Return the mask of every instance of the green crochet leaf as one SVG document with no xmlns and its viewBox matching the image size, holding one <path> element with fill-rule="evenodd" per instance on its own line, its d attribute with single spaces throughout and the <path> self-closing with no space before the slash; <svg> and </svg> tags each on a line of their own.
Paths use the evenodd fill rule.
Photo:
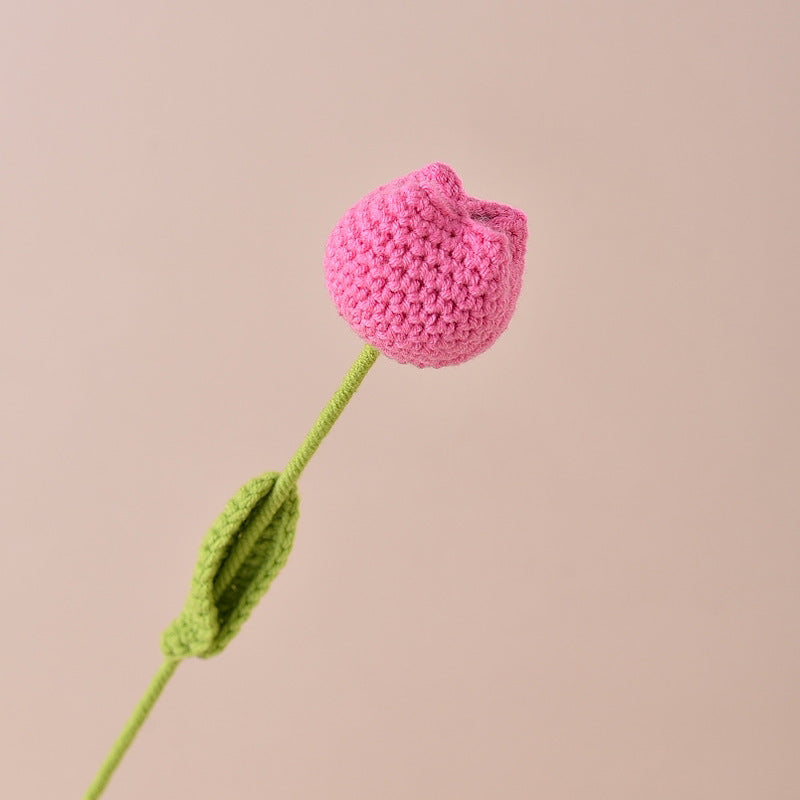
<svg viewBox="0 0 800 800">
<path fill-rule="evenodd" d="M 239 630 L 288 558 L 294 538 L 299 512 L 299 498 L 296 486 L 292 486 L 286 498 L 273 514 L 265 503 L 280 473 L 270 472 L 256 477 L 240 488 L 211 527 L 202 544 L 184 610 L 163 633 L 161 645 L 165 655 L 172 658 L 184 658 L 190 656 L 208 657 L 220 653 Z M 237 569 L 231 555 L 234 546 L 243 538 L 253 542 Z"/>
</svg>

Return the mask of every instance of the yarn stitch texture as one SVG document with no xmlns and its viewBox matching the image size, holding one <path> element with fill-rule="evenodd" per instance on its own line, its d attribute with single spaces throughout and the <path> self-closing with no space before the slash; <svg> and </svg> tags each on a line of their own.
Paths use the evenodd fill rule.
<svg viewBox="0 0 800 800">
<path fill-rule="evenodd" d="M 299 512 L 299 498 L 296 486 L 291 487 L 287 498 L 273 515 L 269 514 L 266 501 L 280 473 L 268 472 L 249 481 L 230 500 L 203 541 L 184 610 L 162 635 L 162 651 L 167 658 L 184 658 L 190 656 L 210 657 L 221 652 L 239 630 L 288 558 L 294 539 Z M 219 574 L 235 543 L 248 535 L 248 529 L 252 529 L 253 543 L 228 586 L 219 585 Z"/>
<path fill-rule="evenodd" d="M 520 294 L 527 241 L 527 220 L 524 213 L 512 207 L 467 196 L 455 171 L 446 164 L 436 162 L 375 189 L 352 207 L 336 225 L 326 245 L 324 262 L 326 285 L 340 313 L 361 338 L 398 362 L 424 367 L 439 367 L 461 363 L 485 351 L 506 330 Z"/>
<path fill-rule="evenodd" d="M 212 525 L 202 543 L 185 606 L 179 615 L 163 633 L 161 642 L 164 660 L 100 767 L 84 796 L 84 800 L 98 800 L 168 682 L 183 659 L 193 656 L 206 658 L 220 653 L 237 633 L 287 560 L 293 543 L 299 512 L 298 478 L 352 397 L 379 355 L 378 349 L 366 344 L 326 406 L 322 410 L 300 446 L 281 472 L 267 472 L 253 478 L 238 490 Z"/>
<path fill-rule="evenodd" d="M 349 210 L 332 231 L 326 246 L 324 263 L 326 283 L 338 311 L 367 343 L 283 471 L 262 473 L 244 485 L 228 503 L 203 540 L 185 607 L 162 635 L 163 662 L 111 748 L 83 798 L 89 800 L 99 798 L 178 665 L 189 656 L 206 658 L 222 652 L 239 630 L 289 557 L 299 515 L 298 478 L 382 351 L 400 363 L 437 367 L 461 363 L 485 351 L 507 328 L 520 294 L 527 239 L 526 215 L 512 207 L 467 196 L 455 171 L 438 161 L 375 189 Z"/>
</svg>

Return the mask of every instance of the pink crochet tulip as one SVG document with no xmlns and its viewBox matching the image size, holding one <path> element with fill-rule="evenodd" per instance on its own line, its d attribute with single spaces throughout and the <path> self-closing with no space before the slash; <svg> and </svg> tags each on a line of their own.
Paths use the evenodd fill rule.
<svg viewBox="0 0 800 800">
<path fill-rule="evenodd" d="M 325 283 L 340 313 L 361 338 L 398 362 L 424 367 L 439 367 L 461 363 L 485 351 L 507 327 L 520 294 L 527 239 L 526 215 L 512 207 L 467 196 L 455 171 L 444 163 L 434 163 L 373 190 L 347 212 L 331 233 L 325 251 Z"/>
</svg>

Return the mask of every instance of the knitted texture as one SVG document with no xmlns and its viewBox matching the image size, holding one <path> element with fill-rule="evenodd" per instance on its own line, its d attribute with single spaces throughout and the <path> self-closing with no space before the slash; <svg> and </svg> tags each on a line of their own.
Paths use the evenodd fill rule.
<svg viewBox="0 0 800 800">
<path fill-rule="evenodd" d="M 185 608 L 162 635 L 162 651 L 167 658 L 177 659 L 193 656 L 209 657 L 222 651 L 239 630 L 288 558 L 294 538 L 299 512 L 298 488 L 291 486 L 287 498 L 274 512 L 266 501 L 281 473 L 269 472 L 252 479 L 237 492 L 214 523 L 202 543 Z M 253 540 L 245 556 L 232 572 L 233 576 L 224 586 L 220 583 L 236 542 L 246 538 Z"/>
<path fill-rule="evenodd" d="M 366 344 L 329 402 L 321 412 L 305 439 L 282 472 L 267 472 L 248 481 L 229 501 L 203 540 L 184 609 L 162 635 L 162 650 L 167 659 L 180 659 L 192 656 L 209 657 L 220 653 L 237 633 L 287 560 L 293 543 L 299 514 L 298 478 L 378 357 L 378 350 Z"/>
<path fill-rule="evenodd" d="M 282 471 L 262 473 L 241 487 L 212 525 L 202 543 L 184 609 L 163 633 L 161 644 L 165 659 L 113 745 L 84 796 L 84 800 L 95 800 L 99 798 L 181 660 L 191 656 L 208 657 L 220 653 L 237 633 L 288 558 L 293 542 L 299 514 L 298 480 L 305 467 L 352 397 L 379 355 L 375 348 L 366 344 L 326 406 L 322 410 L 302 443 Z"/>
<path fill-rule="evenodd" d="M 336 225 L 327 242 L 324 261 L 326 285 L 340 313 L 361 338 L 398 362 L 424 367 L 439 367 L 461 363 L 485 351 L 507 327 L 520 294 L 527 240 L 527 220 L 524 213 L 511 207 L 469 197 L 453 169 L 439 161 L 375 189 L 352 207 Z"/>
</svg>

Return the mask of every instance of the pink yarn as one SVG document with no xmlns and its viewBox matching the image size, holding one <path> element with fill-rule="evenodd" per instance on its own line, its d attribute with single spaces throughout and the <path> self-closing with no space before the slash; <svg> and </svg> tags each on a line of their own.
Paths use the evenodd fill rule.
<svg viewBox="0 0 800 800">
<path fill-rule="evenodd" d="M 469 197 L 453 169 L 439 161 L 375 189 L 352 207 L 336 225 L 327 242 L 324 261 L 326 285 L 339 311 L 360 337 L 396 361 L 423 367 L 439 367 L 461 363 L 485 351 L 509 325 L 521 288 L 527 239 L 527 221 L 524 213 L 508 206 Z"/>
</svg>

